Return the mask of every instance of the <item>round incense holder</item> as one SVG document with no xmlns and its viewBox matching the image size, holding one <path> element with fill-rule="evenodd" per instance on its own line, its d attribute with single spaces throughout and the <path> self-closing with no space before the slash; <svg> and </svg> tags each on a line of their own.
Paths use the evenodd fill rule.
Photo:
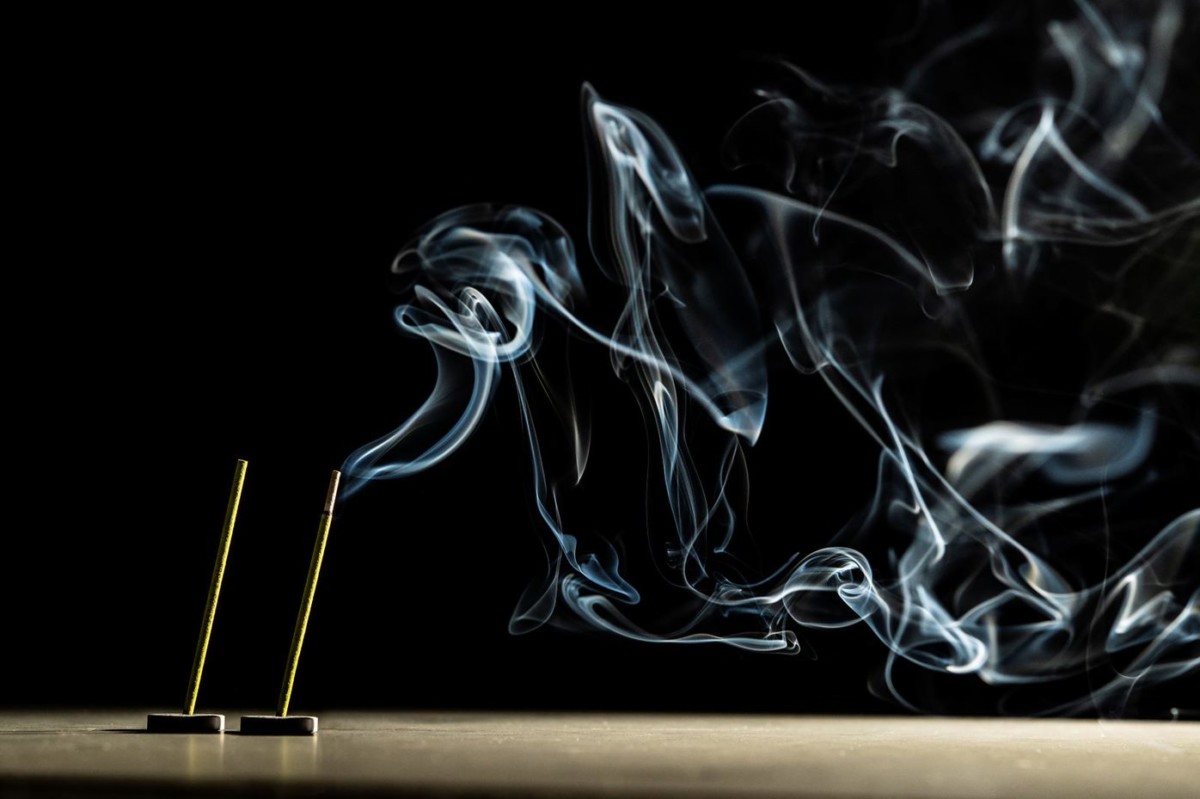
<svg viewBox="0 0 1200 799">
<path fill-rule="evenodd" d="M 158 713 L 147 715 L 147 732 L 154 733 L 177 733 L 216 734 L 223 733 L 225 728 L 225 716 L 220 714 L 193 714 L 171 713 Z"/>
<path fill-rule="evenodd" d="M 290 736 L 311 736 L 316 734 L 318 729 L 318 718 L 314 716 L 293 716 L 259 715 L 259 716 L 241 716 L 239 733 L 243 735 Z"/>
</svg>

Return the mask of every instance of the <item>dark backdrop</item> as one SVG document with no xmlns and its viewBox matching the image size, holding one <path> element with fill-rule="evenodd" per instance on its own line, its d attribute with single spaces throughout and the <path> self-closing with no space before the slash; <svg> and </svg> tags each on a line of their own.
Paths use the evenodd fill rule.
<svg viewBox="0 0 1200 799">
<path fill-rule="evenodd" d="M 833 10 L 762 11 L 741 21 L 690 18 L 682 28 L 645 28 L 633 15 L 573 22 L 541 18 L 538 27 L 458 11 L 433 22 L 300 16 L 152 20 L 136 19 L 75 19 L 29 33 L 46 46 L 23 72 L 31 142 L 21 156 L 36 178 L 25 199 L 31 247 L 19 269 L 31 283 L 9 295 L 15 369 L 10 385 L 14 521 L 6 532 L 0 705 L 177 705 L 183 693 L 234 460 L 247 458 L 250 470 L 199 701 L 205 707 L 273 706 L 328 475 L 356 447 L 394 427 L 425 397 L 435 371 L 429 350 L 394 331 L 389 261 L 422 222 L 453 206 L 482 201 L 530 205 L 554 215 L 582 242 L 587 199 L 578 94 L 585 79 L 611 100 L 645 110 L 671 134 L 703 184 L 721 177 L 720 137 L 751 99 L 753 55 L 778 53 L 836 81 L 888 80 L 887 34 L 904 29 L 910 9 L 879 17 L 872 3 L 841 3 Z M 451 462 L 417 478 L 371 486 L 342 506 L 333 529 L 293 701 L 295 711 L 341 706 L 593 708 L 853 712 L 890 710 L 866 689 L 885 652 L 865 628 L 805 636 L 807 657 L 752 655 L 717 647 L 662 647 L 548 629 L 513 638 L 505 627 L 520 593 L 544 569 L 514 402 L 506 383 L 480 434 Z M 817 392 L 804 398 L 831 419 L 812 447 L 836 451 L 836 473 L 807 512 L 815 529 L 836 529 L 869 491 L 874 451 Z"/>
</svg>

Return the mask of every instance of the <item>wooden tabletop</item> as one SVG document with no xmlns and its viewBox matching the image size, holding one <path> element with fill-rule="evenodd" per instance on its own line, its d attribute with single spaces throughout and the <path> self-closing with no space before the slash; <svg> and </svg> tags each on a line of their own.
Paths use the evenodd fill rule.
<svg viewBox="0 0 1200 799">
<path fill-rule="evenodd" d="M 144 732 L 145 712 L 0 712 L 0 796 L 387 796 L 391 795 L 546 796 L 1048 797 L 1200 796 L 1200 724 L 1189 722 L 677 715 L 389 712 L 320 714 L 320 732 L 314 738 L 267 738 L 236 735 L 153 735 Z M 227 713 L 229 727 L 235 731 L 240 713 Z"/>
</svg>

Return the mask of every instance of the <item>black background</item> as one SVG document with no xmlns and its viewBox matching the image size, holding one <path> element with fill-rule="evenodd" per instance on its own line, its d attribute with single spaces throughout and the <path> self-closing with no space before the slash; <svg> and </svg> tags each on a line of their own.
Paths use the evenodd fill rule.
<svg viewBox="0 0 1200 799">
<path fill-rule="evenodd" d="M 392 256 L 424 221 L 453 206 L 486 201 L 539 207 L 561 221 L 582 245 L 587 197 L 578 91 L 589 80 L 604 97 L 649 112 L 671 135 L 703 185 L 721 178 L 720 138 L 751 98 L 756 56 L 776 53 L 841 83 L 899 79 L 887 37 L 913 22 L 910 7 L 878 14 L 875 4 L 843 3 L 832 9 L 760 10 L 728 18 L 689 18 L 681 27 L 645 26 L 628 12 L 588 8 L 581 19 L 520 20 L 450 11 L 426 22 L 287 15 L 268 19 L 79 19 L 29 33 L 47 46 L 24 66 L 21 83 L 30 101 L 22 163 L 33 175 L 22 216 L 32 243 L 18 270 L 30 283 L 8 294 L 10 316 L 20 322 L 10 342 L 12 521 L 5 534 L 0 705 L 135 705 L 171 709 L 181 701 L 235 458 L 248 459 L 249 473 L 201 693 L 201 707 L 272 707 L 328 476 L 353 449 L 394 427 L 422 401 L 435 375 L 431 353 L 394 330 L 387 273 Z M 865 628 L 805 635 L 806 657 L 751 655 L 719 647 L 664 647 L 547 629 L 513 638 L 505 627 L 520 593 L 544 569 L 515 404 L 506 383 L 482 430 L 450 463 L 412 479 L 372 485 L 344 504 L 335 521 L 293 700 L 295 712 L 331 707 L 499 707 L 851 712 L 894 710 L 866 687 L 885 652 Z M 777 402 L 804 402 L 831 420 L 805 444 L 828 460 L 763 472 L 764 497 L 815 480 L 804 516 L 814 530 L 834 530 L 869 495 L 874 451 L 820 391 L 800 388 Z"/>
</svg>

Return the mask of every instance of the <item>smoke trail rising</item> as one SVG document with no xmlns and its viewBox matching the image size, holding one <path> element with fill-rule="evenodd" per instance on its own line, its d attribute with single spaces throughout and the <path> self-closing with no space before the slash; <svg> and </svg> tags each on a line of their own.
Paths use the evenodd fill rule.
<svg viewBox="0 0 1200 799">
<path fill-rule="evenodd" d="M 1200 14 L 1176 1 L 1150 8 L 1080 4 L 1041 22 L 1043 87 L 1028 100 L 939 109 L 962 60 L 1006 35 L 996 20 L 931 50 L 897 89 L 838 88 L 785 64 L 728 134 L 725 155 L 742 181 L 702 188 L 666 134 L 648 115 L 607 102 L 586 86 L 582 98 L 591 200 L 588 235 L 591 262 L 619 291 L 619 305 L 605 316 L 581 311 L 592 281 L 567 231 L 536 210 L 482 206 L 457 209 L 431 222 L 392 265 L 409 285 L 395 321 L 435 350 L 439 375 L 428 400 L 395 431 L 351 454 L 344 466 L 354 492 L 373 479 L 399 477 L 432 467 L 453 453 L 474 431 L 503 379 L 513 384 L 528 443 L 535 505 L 554 552 L 543 583 L 528 590 L 512 616 L 512 631 L 579 622 L 640 641 L 725 644 L 758 651 L 799 652 L 800 630 L 866 624 L 887 651 L 882 681 L 899 701 L 912 705 L 899 677 L 909 667 L 1012 687 L 1051 681 L 1064 687 L 1032 710 L 1055 713 L 1122 712 L 1138 690 L 1200 668 L 1200 279 L 1200 159 L 1177 121 L 1197 112 L 1180 53 L 1199 44 Z M 758 569 L 736 555 L 745 527 L 744 487 L 768 413 L 769 378 L 780 362 L 831 393 L 880 453 L 874 497 L 824 546 Z M 551 331 L 603 353 L 642 411 L 656 473 L 646 492 L 645 532 L 652 542 L 672 530 L 654 565 L 672 587 L 670 607 L 648 604 L 613 543 L 623 531 L 604 529 L 578 504 L 594 474 L 587 394 L 576 388 L 569 362 L 546 362 L 536 343 Z M 547 444 L 547 419 L 556 417 L 564 440 Z M 790 535 L 798 520 L 775 519 L 776 535 Z M 800 446 L 796 458 L 822 458 Z"/>
</svg>

